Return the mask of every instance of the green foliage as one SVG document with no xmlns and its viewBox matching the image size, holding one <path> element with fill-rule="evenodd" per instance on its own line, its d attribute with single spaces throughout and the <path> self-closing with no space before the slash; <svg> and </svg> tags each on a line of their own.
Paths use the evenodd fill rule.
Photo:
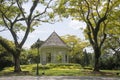
<svg viewBox="0 0 120 80">
<path fill-rule="evenodd" d="M 12 36 L 14 41 L 14 44 L 11 48 L 9 44 L 6 44 L 2 38 L 1 36 L 0 39 L 0 44 L 8 51 L 13 54 L 13 59 L 15 63 L 15 72 L 19 72 L 21 71 L 20 66 L 20 62 L 19 58 L 22 50 L 22 48 L 29 34 L 29 33 L 34 31 L 34 26 L 39 26 L 37 25 L 41 22 L 52 22 L 54 18 L 53 12 L 52 11 L 52 7 L 50 5 L 52 4 L 50 4 L 52 0 L 47 1 L 45 0 L 40 0 L 42 1 L 36 0 L 31 1 L 25 0 L 10 0 L 12 1 L 3 0 L 0 4 L 0 27 L 2 27 L 9 30 L 9 31 Z M 28 4 L 31 3 L 33 4 L 28 6 L 30 6 L 29 11 L 25 9 L 24 5 Z M 45 9 L 42 9 L 42 12 L 41 10 L 37 10 L 36 8 L 39 4 L 41 6 Z M 19 36 L 18 32 L 23 32 L 24 30 L 24 34 L 22 38 L 18 40 L 21 36 Z M 23 59 L 25 60 L 23 53 L 21 58 L 23 61 Z M 21 63 L 23 64 L 26 63 L 22 61 Z M 47 10 L 49 7 L 50 11 Z"/>
<path fill-rule="evenodd" d="M 70 57 L 69 58 L 70 62 L 75 63 L 80 63 L 80 59 L 81 59 L 83 54 L 81 53 L 83 53 L 83 49 L 89 45 L 88 42 L 84 41 L 83 41 L 79 38 L 73 35 L 65 35 L 67 36 L 62 36 L 63 41 L 67 44 L 70 49 L 70 55 L 69 53 Z"/>
<path fill-rule="evenodd" d="M 7 1 L 9 2 L 5 1 L 2 3 L 1 2 L 0 8 L 0 12 L 2 12 L 0 15 L 1 16 L 3 12 L 5 14 L 3 15 L 7 15 L 5 16 L 13 19 L 15 15 L 19 14 L 20 12 L 20 10 L 15 6 L 10 4 L 15 4 L 11 2 L 13 1 Z M 11 6 L 10 7 L 10 5 L 11 5 Z"/>
<path fill-rule="evenodd" d="M 0 69 L 1 71 L 4 67 L 13 66 L 12 55 L 10 55 L 0 44 Z"/>
<path fill-rule="evenodd" d="M 25 31 L 26 30 L 26 26 L 25 26 L 21 23 L 16 23 L 14 26 L 14 30 L 16 33 L 21 31 Z"/>
<path fill-rule="evenodd" d="M 80 63 L 84 68 L 84 66 L 88 66 L 92 64 L 91 62 L 92 60 L 92 54 L 91 53 L 87 53 L 86 50 L 83 52 L 83 55 L 80 61 L 82 62 Z"/>
<path fill-rule="evenodd" d="M 109 58 L 104 58 L 103 60 L 103 57 L 100 61 L 100 69 L 105 69 L 110 70 L 114 69 L 115 64 L 113 60 L 113 57 L 107 57 Z"/>
<path fill-rule="evenodd" d="M 49 69 L 80 69 L 82 67 L 78 64 L 70 63 L 60 63 L 54 64 L 50 63 L 50 64 L 45 65 L 45 67 L 49 67 Z"/>
<path fill-rule="evenodd" d="M 110 54 L 112 53 L 108 53 L 103 55 L 102 56 L 100 59 L 100 69 L 112 70 L 115 69 L 119 70 L 120 68 L 120 61 L 119 63 L 120 58 L 120 54 L 119 53 L 117 54 L 118 53 Z"/>
<path fill-rule="evenodd" d="M 37 48 L 36 50 L 35 48 L 30 50 L 29 50 L 27 55 L 27 59 L 29 62 L 29 64 L 35 63 L 39 60 L 37 59 L 40 59 L 40 56 L 38 56 Z"/>
<path fill-rule="evenodd" d="M 26 50 L 22 50 L 20 57 L 20 64 L 22 65 L 29 64 L 28 51 Z"/>
<path fill-rule="evenodd" d="M 31 49 L 33 49 L 38 48 L 38 44 L 40 48 L 40 46 L 45 42 L 43 41 L 41 41 L 38 43 L 36 42 L 31 45 Z"/>
<path fill-rule="evenodd" d="M 115 69 L 120 69 L 120 50 L 119 52 L 114 54 L 113 57 L 113 58 L 115 65 Z"/>
<path fill-rule="evenodd" d="M 95 56 L 95 64 L 94 71 L 99 71 L 99 60 L 101 53 L 101 49 L 103 49 L 103 44 L 104 44 L 107 37 L 107 32 L 110 32 L 110 30 L 109 26 L 111 26 L 111 25 L 108 24 L 111 23 L 115 22 L 113 23 L 116 25 L 114 25 L 112 24 L 111 31 L 112 32 L 115 32 L 112 29 L 118 27 L 114 26 L 117 25 L 118 26 L 120 21 L 119 21 L 120 19 L 118 19 L 119 14 L 115 14 L 114 12 L 119 12 L 119 7 L 120 1 L 118 0 L 113 0 L 115 1 L 111 0 L 113 1 L 107 0 L 108 1 L 101 0 L 97 1 L 99 0 L 71 0 L 67 1 L 61 0 L 62 1 L 58 2 L 58 6 L 55 8 L 57 8 L 56 10 L 60 16 L 65 17 L 67 17 L 63 15 L 67 15 L 69 16 L 73 19 L 81 21 L 83 21 L 87 24 L 85 32 L 87 35 L 87 39 L 89 39 L 89 41 L 94 50 Z M 111 18 L 114 18 L 115 20 L 112 22 Z M 107 31 L 108 29 L 109 31 Z M 62 11 L 64 12 L 61 12 Z M 116 15 L 118 16 L 115 16 Z"/>
<path fill-rule="evenodd" d="M 1 46 L 6 50 L 7 47 L 7 50 L 10 50 L 7 52 L 10 52 L 12 54 L 11 52 L 14 52 L 16 50 L 14 48 L 15 46 L 12 41 L 10 41 L 0 36 L 0 46 Z M 4 48 L 5 46 L 6 48 Z M 1 47 L 1 49 L 2 49 L 2 48 Z"/>
</svg>

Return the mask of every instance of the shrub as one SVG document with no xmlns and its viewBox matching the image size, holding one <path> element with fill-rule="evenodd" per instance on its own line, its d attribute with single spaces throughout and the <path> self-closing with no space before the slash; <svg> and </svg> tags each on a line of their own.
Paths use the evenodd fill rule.
<svg viewBox="0 0 120 80">
<path fill-rule="evenodd" d="M 12 58 L 10 54 L 5 52 L 1 53 L 0 54 L 0 70 L 1 70 L 5 67 L 13 66 Z"/>
</svg>

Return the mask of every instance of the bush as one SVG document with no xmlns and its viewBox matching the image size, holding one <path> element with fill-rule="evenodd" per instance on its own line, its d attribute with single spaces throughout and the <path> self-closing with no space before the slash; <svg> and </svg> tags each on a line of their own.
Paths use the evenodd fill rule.
<svg viewBox="0 0 120 80">
<path fill-rule="evenodd" d="M 8 67 L 13 66 L 13 62 L 9 60 L 3 60 L 1 61 L 0 59 L 0 69 L 1 71 L 4 67 Z"/>
<path fill-rule="evenodd" d="M 81 67 L 81 65 L 79 64 L 67 63 L 57 63 L 55 64 L 51 63 L 44 66 L 47 67 L 50 69 L 56 68 L 63 69 L 80 69 Z"/>
<path fill-rule="evenodd" d="M 43 65 L 39 65 L 39 69 L 80 69 L 81 67 L 82 66 L 78 64 L 68 63 L 58 63 L 54 64 L 52 63 L 48 63 L 50 64 Z M 36 66 L 35 67 L 34 65 L 33 70 L 36 70 Z"/>
<path fill-rule="evenodd" d="M 1 71 L 4 67 L 8 67 L 13 66 L 13 63 L 11 58 L 12 58 L 10 54 L 5 52 L 4 53 L 0 53 L 0 69 Z"/>
<path fill-rule="evenodd" d="M 100 61 L 100 69 L 106 69 L 111 70 L 115 68 L 115 64 L 113 58 L 114 57 L 110 57 L 103 59 L 103 57 Z"/>
</svg>

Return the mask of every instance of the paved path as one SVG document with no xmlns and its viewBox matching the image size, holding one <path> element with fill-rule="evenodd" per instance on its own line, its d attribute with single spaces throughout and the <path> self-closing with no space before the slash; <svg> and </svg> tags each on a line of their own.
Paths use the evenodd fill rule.
<svg viewBox="0 0 120 80">
<path fill-rule="evenodd" d="M 115 78 L 109 77 L 96 77 L 88 76 L 84 77 L 80 76 L 12 76 L 4 77 L 6 76 L 2 76 L 1 75 L 0 80 L 120 80 L 120 78 L 117 78 L 113 77 Z"/>
</svg>

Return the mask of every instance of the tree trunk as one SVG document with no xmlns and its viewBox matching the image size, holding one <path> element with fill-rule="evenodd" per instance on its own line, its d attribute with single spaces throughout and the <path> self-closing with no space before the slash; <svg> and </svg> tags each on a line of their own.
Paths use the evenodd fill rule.
<svg viewBox="0 0 120 80">
<path fill-rule="evenodd" d="M 20 53 L 13 56 L 14 60 L 14 72 L 21 72 L 20 63 L 20 54 Z"/>
<path fill-rule="evenodd" d="M 94 57 L 95 61 L 94 66 L 94 70 L 92 71 L 99 72 L 99 60 L 101 53 L 100 49 L 97 47 L 94 49 L 95 57 L 94 55 L 95 59 Z"/>
</svg>

